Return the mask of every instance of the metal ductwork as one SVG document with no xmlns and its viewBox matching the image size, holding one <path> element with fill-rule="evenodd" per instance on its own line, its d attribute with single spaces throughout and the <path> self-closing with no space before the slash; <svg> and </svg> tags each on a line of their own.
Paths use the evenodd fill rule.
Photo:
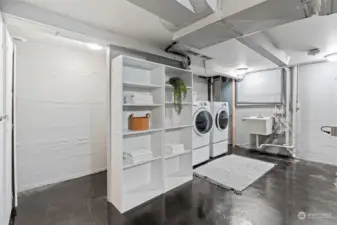
<svg viewBox="0 0 337 225">
<path fill-rule="evenodd" d="M 248 35 L 277 26 L 316 15 L 322 16 L 331 14 L 337 12 L 337 0 L 127 0 L 155 14 L 180 28 L 174 35 L 174 40 L 180 43 L 193 48 L 201 49 L 236 38 Z"/>
<path fill-rule="evenodd" d="M 206 12 L 210 10 L 215 11 L 217 6 L 217 0 L 175 0 L 191 11 L 196 14 L 200 14 L 204 12 Z"/>
<path fill-rule="evenodd" d="M 336 9 L 334 9 L 334 0 L 302 0 L 304 7 L 305 12 L 307 17 L 310 17 L 315 15 L 320 16 L 328 15 L 333 13 L 336 12 Z"/>
<path fill-rule="evenodd" d="M 191 24 L 213 13 L 217 10 L 219 0 L 127 0 L 130 2 L 150 12 L 171 23 L 177 27 L 181 28 Z"/>
</svg>

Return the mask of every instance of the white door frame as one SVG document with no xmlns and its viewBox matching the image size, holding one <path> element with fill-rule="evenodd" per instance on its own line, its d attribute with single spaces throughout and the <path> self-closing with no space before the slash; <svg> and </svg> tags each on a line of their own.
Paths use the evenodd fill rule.
<svg viewBox="0 0 337 225">
<path fill-rule="evenodd" d="M 16 201 L 14 201 L 16 194 L 14 187 L 14 178 L 13 167 L 14 163 L 13 159 L 15 159 L 13 151 L 13 96 L 14 60 L 14 43 L 10 36 L 6 26 L 3 22 L 1 17 L 2 29 L 1 28 L 2 36 L 2 43 L 1 47 L 2 53 L 1 62 L 2 66 L 1 77 L 1 91 L 3 95 L 0 103 L 3 107 L 0 113 L 2 119 L 0 126 L 3 132 L 1 132 L 2 140 L 0 163 L 0 181 L 2 185 L 0 187 L 0 197 L 1 201 L 0 206 L 0 225 L 7 225 L 10 221 Z"/>
</svg>

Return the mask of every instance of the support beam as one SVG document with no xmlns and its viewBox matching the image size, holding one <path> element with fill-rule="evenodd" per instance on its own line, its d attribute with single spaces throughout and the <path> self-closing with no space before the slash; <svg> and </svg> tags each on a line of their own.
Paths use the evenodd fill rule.
<svg viewBox="0 0 337 225">
<path fill-rule="evenodd" d="M 224 0 L 218 6 L 213 8 L 214 11 L 215 12 L 187 26 L 182 28 L 175 33 L 174 36 L 174 40 L 178 40 L 181 38 L 208 26 L 214 23 L 216 23 L 228 17 L 250 8 L 257 5 L 267 1 L 268 0 L 248 0 L 250 1 L 244 0 Z"/>
<path fill-rule="evenodd" d="M 246 36 L 241 37 L 237 39 L 240 42 L 258 53 L 272 62 L 281 67 L 288 66 L 290 62 L 290 57 L 283 51 L 276 47 L 273 43 L 267 36 L 264 32 L 260 32 L 252 35 Z"/>
<path fill-rule="evenodd" d="M 3 12 L 7 24 L 13 25 L 53 34 L 56 35 L 81 41 L 88 41 L 86 40 L 97 41 L 98 43 L 102 43 L 110 44 L 144 52 L 169 58 L 181 61 L 181 57 L 169 54 L 157 47 L 138 41 L 135 39 L 118 34 L 102 28 L 93 26 L 77 20 L 46 10 L 40 8 L 24 2 L 9 2 L 3 6 Z"/>
<path fill-rule="evenodd" d="M 209 60 L 205 62 L 206 73 L 209 74 L 210 74 L 210 76 L 220 75 L 221 76 L 230 78 L 235 79 L 239 79 L 239 77 L 235 74 L 234 74 L 226 68 L 216 63 L 211 60 Z"/>
</svg>

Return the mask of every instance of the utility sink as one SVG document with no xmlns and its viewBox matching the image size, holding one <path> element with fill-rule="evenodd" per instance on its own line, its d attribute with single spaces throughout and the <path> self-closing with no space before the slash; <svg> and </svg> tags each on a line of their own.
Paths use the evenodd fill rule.
<svg viewBox="0 0 337 225">
<path fill-rule="evenodd" d="M 242 120 L 247 131 L 252 134 L 263 135 L 269 135 L 273 133 L 273 128 L 274 118 L 272 117 L 248 116 L 250 117 L 243 117 Z"/>
</svg>

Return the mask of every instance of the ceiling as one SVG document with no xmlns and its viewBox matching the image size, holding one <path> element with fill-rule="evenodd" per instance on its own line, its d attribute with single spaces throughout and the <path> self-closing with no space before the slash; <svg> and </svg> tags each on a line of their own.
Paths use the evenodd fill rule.
<svg viewBox="0 0 337 225">
<path fill-rule="evenodd" d="M 31 29 L 28 29 L 15 26 L 9 26 L 9 31 L 12 36 L 16 42 L 16 43 L 25 42 L 33 43 L 35 42 L 54 45 L 56 46 L 70 48 L 79 50 L 94 54 L 100 54 L 104 55 L 107 53 L 106 48 L 104 48 L 100 50 L 92 50 L 88 48 L 87 43 L 90 43 L 90 41 L 80 41 L 64 37 L 52 35 Z M 105 45 L 101 45 L 102 47 Z"/>
<path fill-rule="evenodd" d="M 133 5 L 126 0 L 21 0 L 16 1 L 27 3 L 80 21 L 113 31 L 113 32 L 124 35 L 149 43 L 153 46 L 163 48 L 172 43 L 173 35 L 169 30 L 175 27 L 163 21 L 156 16 L 138 7 Z M 324 55 L 337 51 L 337 15 L 335 14 L 329 16 L 315 17 L 294 22 L 273 28 L 265 32 L 273 44 L 282 50 L 291 57 L 291 64 L 295 64 L 314 61 L 318 61 L 324 59 Z M 202 49 L 202 52 L 214 58 L 214 61 L 231 71 L 241 67 L 248 67 L 252 71 L 264 69 L 274 68 L 275 64 L 260 55 L 235 39 Z M 314 48 L 319 48 L 322 52 L 314 56 L 308 56 L 307 51 Z"/>
<path fill-rule="evenodd" d="M 151 44 L 160 47 L 167 47 L 172 41 L 173 34 L 168 30 L 175 29 L 172 25 L 162 20 L 158 17 L 132 4 L 125 0 L 13 0 L 17 2 L 24 2 L 80 21 L 103 28 L 107 29 L 113 32 L 128 36 Z"/>
<path fill-rule="evenodd" d="M 249 68 L 250 71 L 255 71 L 267 68 L 272 68 L 276 67 L 276 65 L 235 39 L 224 42 L 202 49 L 201 52 L 209 56 L 211 56 L 215 59 L 214 61 L 224 67 L 229 69 L 228 73 L 233 73 L 238 68 Z"/>
<path fill-rule="evenodd" d="M 307 19 L 294 22 L 284 25 L 277 27 L 271 29 L 266 32 L 277 46 L 279 48 L 285 51 L 291 58 L 290 64 L 292 65 L 302 63 L 324 60 L 324 55 L 332 53 L 337 51 L 337 14 L 331 14 L 333 15 L 319 17 L 315 16 Z M 307 51 L 315 48 L 319 48 L 322 52 L 314 56 L 308 56 Z"/>
</svg>

